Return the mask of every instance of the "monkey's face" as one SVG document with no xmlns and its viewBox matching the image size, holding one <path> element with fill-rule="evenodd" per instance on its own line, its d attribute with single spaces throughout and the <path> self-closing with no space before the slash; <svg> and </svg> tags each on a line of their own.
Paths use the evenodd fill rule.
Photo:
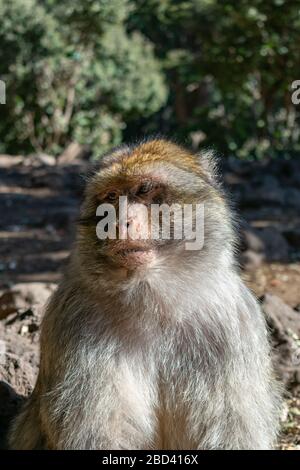
<svg viewBox="0 0 300 470">
<path fill-rule="evenodd" d="M 176 212 L 172 206 L 176 202 L 178 204 L 178 194 L 166 182 L 150 174 L 124 175 L 119 174 L 112 178 L 102 180 L 100 185 L 100 177 L 94 190 L 94 200 L 92 204 L 95 208 L 96 224 L 93 228 L 95 232 L 93 236 L 89 230 L 89 237 L 97 236 L 97 252 L 107 263 L 127 268 L 130 270 L 155 263 L 158 257 L 174 246 L 182 243 L 182 239 L 174 240 L 174 226 L 176 222 Z M 165 221 L 163 219 L 165 209 Z"/>
<path fill-rule="evenodd" d="M 83 205 L 79 236 L 81 251 L 87 257 L 92 265 L 104 265 L 111 269 L 124 268 L 131 271 L 141 268 L 151 268 L 156 266 L 180 261 L 184 262 L 195 257 L 200 250 L 204 249 L 205 237 L 205 203 L 212 208 L 223 202 L 217 191 L 210 183 L 210 175 L 204 170 L 195 156 L 168 142 L 162 141 L 152 141 L 131 149 L 119 150 L 104 159 L 100 168 L 88 183 L 85 201 Z M 210 211 L 208 221 L 212 215 Z"/>
</svg>

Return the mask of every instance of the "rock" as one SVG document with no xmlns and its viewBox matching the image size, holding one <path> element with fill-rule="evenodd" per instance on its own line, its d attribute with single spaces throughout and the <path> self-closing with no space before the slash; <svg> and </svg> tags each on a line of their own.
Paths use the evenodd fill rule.
<svg viewBox="0 0 300 470">
<path fill-rule="evenodd" d="M 35 155 L 36 161 L 44 165 L 51 166 L 55 166 L 56 164 L 56 159 L 54 156 L 42 153 Z"/>
<path fill-rule="evenodd" d="M 291 229 L 284 232 L 284 235 L 288 242 L 296 249 L 300 249 L 300 227 L 295 227 Z"/>
<path fill-rule="evenodd" d="M 32 154 L 27 156 L 24 160 L 23 165 L 29 167 L 34 167 L 51 166 L 55 166 L 56 164 L 56 159 L 54 156 L 43 153 L 38 153 L 36 154 Z"/>
<path fill-rule="evenodd" d="M 51 225 L 54 229 L 72 229 L 77 216 L 78 216 L 78 209 L 76 206 L 72 207 L 68 207 L 62 208 L 58 210 L 49 212 L 47 215 L 45 213 L 45 222 L 47 222 L 47 231 Z"/>
<path fill-rule="evenodd" d="M 244 187 L 243 196 L 243 206 L 260 207 L 267 204 L 274 205 L 283 205 L 285 200 L 285 193 L 283 189 L 280 185 L 278 180 L 275 176 L 267 175 L 263 178 L 261 183 L 255 185 L 251 183 Z"/>
<path fill-rule="evenodd" d="M 279 372 L 285 384 L 289 385 L 297 383 L 300 384 L 300 361 L 297 359 L 300 352 L 300 316 L 298 312 L 294 310 L 286 304 L 278 297 L 272 294 L 266 294 L 263 299 L 262 308 L 265 313 L 267 321 L 272 331 L 272 337 L 274 345 L 276 349 L 276 364 Z"/>
<path fill-rule="evenodd" d="M 7 435 L 9 426 L 13 417 L 15 416 L 19 409 L 21 404 L 24 402 L 24 398 L 16 393 L 14 389 L 10 385 L 3 381 L 0 381 L 0 449 L 4 449 L 7 448 Z"/>
<path fill-rule="evenodd" d="M 250 226 L 246 226 L 248 227 L 242 230 L 242 241 L 243 245 L 246 250 L 250 250 L 257 253 L 263 253 L 265 248 L 264 242 L 262 240 L 259 235 L 259 231 L 251 228 Z"/>
<path fill-rule="evenodd" d="M 280 185 L 278 180 L 275 176 L 271 175 L 267 175 L 264 179 L 263 184 L 259 190 L 259 194 L 261 198 L 261 202 L 267 202 L 277 204 L 282 204 L 284 201 L 284 192 Z"/>
<path fill-rule="evenodd" d="M 247 176 L 251 175 L 252 171 L 252 168 L 253 164 L 246 161 L 242 161 L 239 159 L 232 156 L 228 156 L 230 157 L 224 163 L 225 168 L 223 169 L 230 171 L 235 174 L 241 176 Z"/>
<path fill-rule="evenodd" d="M 289 245 L 284 235 L 275 227 L 267 227 L 260 229 L 255 229 L 247 225 L 242 230 L 241 234 L 242 245 L 241 249 L 247 251 L 247 254 L 242 257 L 246 260 L 249 258 L 250 264 L 257 264 L 258 267 L 264 259 L 271 261 L 284 261 L 288 259 L 289 251 Z M 261 256 L 255 256 L 255 253 Z"/>
<path fill-rule="evenodd" d="M 9 409 L 11 405 L 15 406 L 16 404 L 20 402 L 20 398 L 21 398 L 10 385 L 3 381 L 0 381 L 0 416 L 3 416 L 4 414 L 8 414 L 10 410 Z"/>
<path fill-rule="evenodd" d="M 29 331 L 29 326 L 27 325 L 22 325 L 20 331 L 21 336 L 22 336 L 26 335 Z"/>
<path fill-rule="evenodd" d="M 11 289 L 4 291 L 0 297 L 0 319 L 6 318 L 12 313 L 17 312 L 28 311 L 33 305 L 38 309 L 43 308 L 52 292 L 55 290 L 56 284 L 52 283 L 32 282 L 30 283 L 17 283 Z"/>
<path fill-rule="evenodd" d="M 240 256 L 240 262 L 243 268 L 247 270 L 252 271 L 257 269 L 260 267 L 264 260 L 264 254 L 255 252 L 256 251 L 249 250 L 245 250 Z"/>
<path fill-rule="evenodd" d="M 8 168 L 22 164 L 24 162 L 25 158 L 24 156 L 10 155 L 5 154 L 1 154 L 0 157 L 0 168 Z"/>
<path fill-rule="evenodd" d="M 262 229 L 257 232 L 264 245 L 264 252 L 268 261 L 285 261 L 288 259 L 289 251 L 289 246 L 285 238 L 281 233 L 281 232 L 274 227 L 267 227 Z"/>
<path fill-rule="evenodd" d="M 36 371 L 28 361 L 25 361 L 21 358 L 12 354 L 5 354 L 4 361 L 1 361 L 0 366 L 0 380 L 9 383 L 19 394 L 27 396 L 32 391 L 36 378 Z"/>
<path fill-rule="evenodd" d="M 300 336 L 300 314 L 295 310 L 285 303 L 278 297 L 272 294 L 266 293 L 263 299 L 263 307 L 265 312 L 269 318 L 272 318 L 273 324 L 278 330 L 286 332 L 290 337 L 292 331 L 297 335 L 295 336 Z"/>
<path fill-rule="evenodd" d="M 24 361 L 23 359 L 10 353 L 7 353 L 0 363 L 0 448 L 7 448 L 7 436 L 8 428 L 12 419 L 17 412 L 20 406 L 24 401 L 24 397 L 28 396 L 31 392 L 35 383 L 37 371 L 24 356 Z"/>
<path fill-rule="evenodd" d="M 223 177 L 223 179 L 224 183 L 228 186 L 235 186 L 235 189 L 240 187 L 243 183 L 243 178 L 236 174 L 232 172 L 226 172 Z"/>
<path fill-rule="evenodd" d="M 288 175 L 289 179 L 289 183 L 295 186 L 296 187 L 300 187 L 300 163 L 299 154 L 295 155 L 296 158 L 294 158 L 285 162 L 286 166 L 286 170 L 285 173 Z"/>
<path fill-rule="evenodd" d="M 300 209 L 300 190 L 296 188 L 292 187 L 289 187 L 285 189 L 285 203 L 286 205 L 296 209 Z"/>
<path fill-rule="evenodd" d="M 15 298 L 14 293 L 11 291 L 7 291 L 1 294 L 0 297 L 0 320 L 1 320 L 7 317 L 12 313 L 16 312 Z"/>
</svg>

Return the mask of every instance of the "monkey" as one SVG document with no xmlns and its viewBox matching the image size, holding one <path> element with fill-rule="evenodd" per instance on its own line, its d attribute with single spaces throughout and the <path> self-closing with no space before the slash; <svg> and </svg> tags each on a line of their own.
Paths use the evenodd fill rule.
<svg viewBox="0 0 300 470">
<path fill-rule="evenodd" d="M 270 449 L 276 443 L 281 403 L 281 389 L 272 365 L 267 327 L 258 302 L 242 281 L 236 259 L 237 239 L 234 216 L 216 169 L 215 156 L 208 150 L 197 154 L 166 139 L 154 138 L 123 146 L 104 156 L 87 181 L 74 245 L 61 282 L 48 303 L 42 324 L 40 368 L 34 391 L 12 424 L 8 442 L 11 449 L 158 449 L 162 450 L 191 449 Z M 137 208 L 143 206 L 150 222 L 150 207 L 155 204 L 204 206 L 203 243 L 199 249 L 186 249 L 188 237 L 174 238 L 174 228 L 180 217 L 173 212 L 170 217 L 170 238 L 163 237 L 159 228 L 157 238 L 134 236 L 145 222 Z M 97 207 L 107 203 L 120 213 L 120 197 L 127 197 L 128 211 L 125 217 L 116 219 L 107 232 L 116 230 L 118 237 L 97 237 L 97 225 L 105 222 L 105 214 L 97 218 Z M 133 227 L 133 236 L 120 236 Z M 190 228 L 195 226 L 195 215 L 189 220 Z"/>
</svg>

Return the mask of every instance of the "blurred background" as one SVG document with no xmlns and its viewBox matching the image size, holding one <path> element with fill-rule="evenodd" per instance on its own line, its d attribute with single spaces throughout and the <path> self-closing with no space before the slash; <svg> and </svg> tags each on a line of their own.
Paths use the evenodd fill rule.
<svg viewBox="0 0 300 470">
<path fill-rule="evenodd" d="M 115 145 L 150 135 L 164 135 L 199 151 L 203 148 L 213 148 L 219 157 L 219 166 L 226 189 L 240 220 L 240 242 L 239 259 L 244 279 L 260 299 L 272 336 L 276 369 L 286 388 L 279 449 L 300 449 L 300 118 L 300 16 L 300 0 L 102 0 L 0 0 L 0 170 L 0 347 L 0 447 L 5 445 L 5 431 L 10 418 L 25 395 L 31 392 L 38 368 L 38 339 L 43 306 L 59 279 L 73 240 L 85 174 L 90 164 Z"/>
<path fill-rule="evenodd" d="M 0 0 L 0 42 L 1 46 L 0 77 L 6 82 L 8 107 L 0 107 L 0 151 L 8 153 L 40 151 L 58 155 L 73 141 L 90 148 L 95 158 L 113 145 L 145 134 L 160 132 L 186 141 L 195 147 L 211 145 L 225 155 L 234 154 L 241 158 L 253 158 L 294 156 L 300 150 L 299 135 L 300 129 L 296 109 L 291 100 L 291 84 L 298 78 L 300 50 L 300 2 L 296 0 L 242 0 L 238 2 L 217 0 L 66 0 L 62 2 L 58 0 Z"/>
</svg>

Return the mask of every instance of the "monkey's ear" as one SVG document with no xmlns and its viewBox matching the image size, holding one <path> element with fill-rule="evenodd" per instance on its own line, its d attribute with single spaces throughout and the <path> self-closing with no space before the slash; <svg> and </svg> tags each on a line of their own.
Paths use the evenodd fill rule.
<svg viewBox="0 0 300 470">
<path fill-rule="evenodd" d="M 204 172 L 208 182 L 213 186 L 216 187 L 219 185 L 219 171 L 218 158 L 214 152 L 213 150 L 207 149 L 209 150 L 204 150 L 198 154 L 197 153 L 197 158 L 200 165 L 203 171 Z"/>
</svg>

